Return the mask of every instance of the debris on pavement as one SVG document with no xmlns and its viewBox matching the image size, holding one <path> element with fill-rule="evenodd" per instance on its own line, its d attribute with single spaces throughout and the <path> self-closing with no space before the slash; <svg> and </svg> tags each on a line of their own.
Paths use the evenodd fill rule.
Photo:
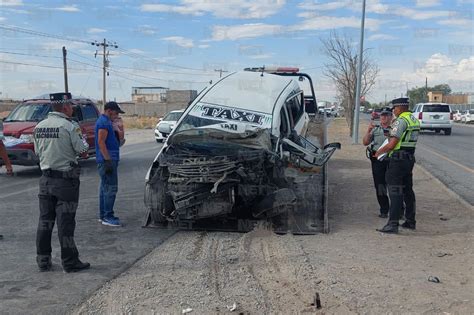
<svg viewBox="0 0 474 315">
<path fill-rule="evenodd" d="M 441 282 L 439 278 L 435 276 L 429 276 L 428 279 L 428 281 L 435 283 L 439 283 Z"/>
<path fill-rule="evenodd" d="M 232 306 L 228 306 L 228 305 L 226 306 L 228 310 L 232 312 L 236 310 L 237 308 L 237 304 L 234 302 Z"/>
<path fill-rule="evenodd" d="M 187 308 L 182 310 L 182 314 L 186 314 L 191 312 L 194 310 L 191 308 Z"/>
<path fill-rule="evenodd" d="M 454 254 L 443 252 L 438 252 L 434 254 L 436 255 L 434 256 L 440 257 L 451 256 Z"/>
</svg>

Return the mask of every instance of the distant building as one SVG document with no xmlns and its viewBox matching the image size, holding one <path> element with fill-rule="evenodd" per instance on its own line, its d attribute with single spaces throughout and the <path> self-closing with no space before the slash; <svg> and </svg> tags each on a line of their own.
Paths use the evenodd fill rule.
<svg viewBox="0 0 474 315">
<path fill-rule="evenodd" d="M 453 94 L 445 95 L 443 98 L 443 102 L 450 104 L 469 104 L 469 95 L 467 94 L 459 93 L 457 94 Z"/>
<path fill-rule="evenodd" d="M 443 102 L 443 93 L 439 91 L 432 91 L 428 92 L 428 102 Z"/>
<path fill-rule="evenodd" d="M 169 89 L 164 87 L 132 87 L 132 101 L 139 103 L 147 103 L 151 102 L 153 103 L 166 102 L 166 94 Z"/>
</svg>

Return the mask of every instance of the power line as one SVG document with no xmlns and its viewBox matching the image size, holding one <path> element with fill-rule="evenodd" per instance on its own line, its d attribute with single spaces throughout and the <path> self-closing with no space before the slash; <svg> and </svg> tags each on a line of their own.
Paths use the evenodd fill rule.
<svg viewBox="0 0 474 315">
<path fill-rule="evenodd" d="M 10 61 L 0 60 L 0 63 L 14 64 L 19 65 L 31 66 L 47 68 L 62 69 L 63 69 L 63 67 L 50 65 L 38 64 L 25 63 L 17 62 Z M 70 70 L 76 70 L 81 71 L 85 69 L 83 69 L 73 68 Z"/>
<path fill-rule="evenodd" d="M 4 24 L 0 24 L 0 29 L 2 29 L 13 32 L 18 32 L 32 35 L 51 38 L 64 40 L 74 42 L 78 42 L 90 44 L 94 41 L 89 41 L 85 40 L 72 38 L 72 37 L 57 35 L 41 32 L 23 28 L 16 26 L 12 26 Z"/>
<path fill-rule="evenodd" d="M 34 54 L 18 53 L 14 52 L 0 51 L 0 53 L 7 54 L 15 55 L 30 56 L 46 58 L 49 58 L 62 59 L 62 57 L 56 56 L 40 55 Z"/>
</svg>

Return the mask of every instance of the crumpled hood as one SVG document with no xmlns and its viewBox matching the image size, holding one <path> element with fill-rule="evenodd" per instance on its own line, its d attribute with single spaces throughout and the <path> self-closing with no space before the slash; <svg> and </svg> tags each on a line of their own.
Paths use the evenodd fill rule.
<svg viewBox="0 0 474 315">
<path fill-rule="evenodd" d="M 191 129 L 176 133 L 171 135 L 167 142 L 168 146 L 177 146 L 194 147 L 202 145 L 203 146 L 208 146 L 212 145 L 213 147 L 220 146 L 227 148 L 237 145 L 249 148 L 272 151 L 271 135 L 269 129 L 261 129 L 254 131 L 246 131 L 242 133 L 228 132 L 222 130 L 209 128 L 201 128 L 199 129 Z"/>
</svg>

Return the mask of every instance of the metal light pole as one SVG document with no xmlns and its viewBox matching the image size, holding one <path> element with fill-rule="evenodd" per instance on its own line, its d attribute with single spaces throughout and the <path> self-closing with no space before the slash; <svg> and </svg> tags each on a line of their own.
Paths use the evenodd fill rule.
<svg viewBox="0 0 474 315">
<path fill-rule="evenodd" d="M 359 119 L 360 105 L 361 80 L 362 76 L 363 49 L 364 34 L 365 12 L 366 4 L 366 0 L 363 0 L 362 9 L 361 29 L 359 49 L 358 68 L 356 87 L 356 102 L 354 112 L 353 135 L 353 139 L 352 144 L 358 144 Z"/>
</svg>

